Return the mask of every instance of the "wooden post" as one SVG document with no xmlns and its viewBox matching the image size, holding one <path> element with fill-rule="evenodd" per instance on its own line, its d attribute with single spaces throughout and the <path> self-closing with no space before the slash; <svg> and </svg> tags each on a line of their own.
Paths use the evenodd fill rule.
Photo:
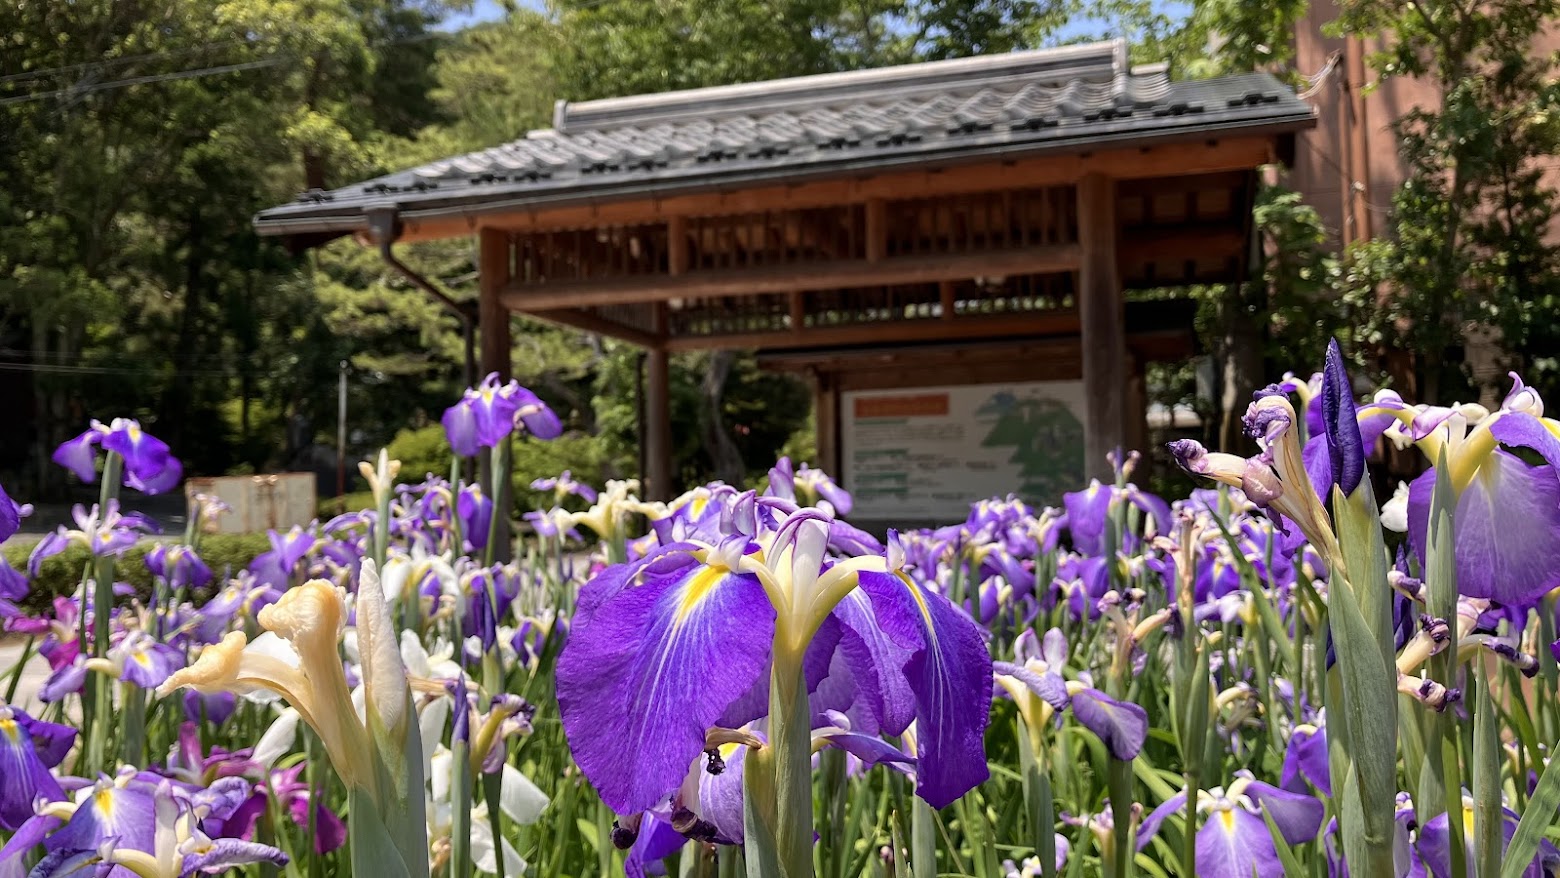
<svg viewBox="0 0 1560 878">
<path fill-rule="evenodd" d="M 647 499 L 666 501 L 674 498 L 670 397 L 670 354 L 664 342 L 667 331 L 666 302 L 651 303 L 651 335 L 663 339 L 661 343 L 647 349 L 645 361 L 645 434 L 643 438 L 645 467 L 643 488 Z M 668 274 L 674 276 L 683 274 L 689 266 L 689 256 L 686 217 L 673 215 L 668 221 Z"/>
<path fill-rule="evenodd" d="M 502 382 L 511 378 L 511 314 L 499 295 L 509 284 L 513 276 L 512 250 L 509 233 L 501 230 L 481 229 L 479 240 L 479 320 L 481 372 L 485 375 L 496 372 Z M 512 488 L 506 481 L 494 501 L 497 520 L 494 559 L 506 562 L 511 557 L 513 500 Z M 488 458 L 484 454 L 479 459 L 479 474 L 486 493 L 493 482 Z"/>
<path fill-rule="evenodd" d="M 499 296 L 512 279 L 511 245 L 508 233 L 497 229 L 484 228 L 480 231 L 479 248 L 479 313 L 481 370 L 484 375 L 497 371 L 501 380 L 507 380 L 511 373 L 511 346 L 510 312 Z"/>
<path fill-rule="evenodd" d="M 822 469 L 839 482 L 843 480 L 840 440 L 840 397 L 834 373 L 826 371 L 814 371 L 814 392 L 817 460 L 813 465 Z"/>
<path fill-rule="evenodd" d="M 1147 417 L 1148 401 L 1146 378 L 1146 363 L 1137 357 L 1129 354 L 1125 398 L 1126 451 L 1139 451 L 1143 456 L 1136 479 L 1140 485 L 1145 482 L 1149 458 L 1150 430 Z"/>
<path fill-rule="evenodd" d="M 1089 173 L 1077 183 L 1077 211 L 1081 260 L 1078 288 L 1078 303 L 1082 348 L 1082 372 L 1085 385 L 1085 474 L 1108 481 L 1112 471 L 1106 455 L 1127 442 L 1126 393 L 1127 356 L 1125 326 L 1125 300 L 1117 265 L 1118 229 L 1115 210 L 1115 181 L 1101 175 Z"/>
<path fill-rule="evenodd" d="M 670 418 L 669 353 L 663 346 L 647 350 L 645 385 L 645 446 L 646 474 L 645 494 L 649 499 L 666 501 L 673 499 L 672 444 Z"/>
</svg>

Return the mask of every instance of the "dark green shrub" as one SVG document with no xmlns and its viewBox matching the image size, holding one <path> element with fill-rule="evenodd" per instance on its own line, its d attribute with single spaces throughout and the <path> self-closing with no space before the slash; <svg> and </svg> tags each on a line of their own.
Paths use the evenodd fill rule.
<svg viewBox="0 0 1560 878">
<path fill-rule="evenodd" d="M 83 546 L 72 544 L 65 552 L 42 561 L 31 592 L 22 603 L 23 608 L 34 611 L 46 608 L 55 596 L 73 594 L 78 590 L 83 573 L 92 558 Z M 200 555 L 213 572 L 218 583 L 226 576 L 246 568 L 256 556 L 270 549 L 269 538 L 263 534 L 206 534 L 201 537 Z M 120 556 L 115 568 L 115 580 L 130 583 L 143 597 L 151 592 L 152 576 L 145 566 L 144 557 L 157 543 L 142 540 Z M 24 572 L 34 544 L 12 541 L 0 550 L 12 567 Z"/>
</svg>

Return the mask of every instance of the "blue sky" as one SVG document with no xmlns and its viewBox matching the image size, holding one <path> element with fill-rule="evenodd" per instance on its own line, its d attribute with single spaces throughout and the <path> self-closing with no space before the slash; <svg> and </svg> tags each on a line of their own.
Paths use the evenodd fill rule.
<svg viewBox="0 0 1560 878">
<path fill-rule="evenodd" d="M 495 20 L 502 17 L 504 13 L 500 0 L 476 0 L 469 12 L 450 16 L 440 27 L 445 30 L 453 31 L 474 23 Z M 1100 28 L 1098 22 L 1085 19 L 1079 19 L 1070 22 L 1059 31 L 1056 37 L 1064 39 L 1086 32 L 1097 32 Z M 1185 0 L 1156 0 L 1156 8 L 1173 19 L 1183 18 L 1190 13 L 1191 5 Z M 545 10 L 545 0 L 515 0 L 521 6 L 541 10 Z"/>
<path fill-rule="evenodd" d="M 503 17 L 503 8 L 498 0 L 476 0 L 470 12 L 451 16 L 440 26 L 446 30 L 457 30 L 470 24 L 497 19 Z M 543 0 L 518 0 L 519 5 L 541 10 L 544 5 Z"/>
</svg>

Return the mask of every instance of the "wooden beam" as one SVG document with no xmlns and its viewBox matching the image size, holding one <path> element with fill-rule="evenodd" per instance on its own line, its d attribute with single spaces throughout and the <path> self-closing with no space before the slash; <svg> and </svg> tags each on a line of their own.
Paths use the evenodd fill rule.
<svg viewBox="0 0 1560 878">
<path fill-rule="evenodd" d="M 1253 169 L 1274 159 L 1275 147 L 1272 136 L 1244 136 L 1216 140 L 1200 139 L 1142 147 L 1100 150 L 1088 153 L 1054 154 L 1021 159 L 831 178 L 799 183 L 782 183 L 633 200 L 607 200 L 497 212 L 475 218 L 478 225 L 520 231 L 590 228 L 606 225 L 663 222 L 672 216 L 708 216 L 860 203 L 876 198 L 891 200 L 1070 184 L 1091 173 L 1100 173 L 1119 180 L 1138 180 Z M 472 219 L 418 219 L 403 212 L 403 242 L 469 235 Z"/>
<path fill-rule="evenodd" d="M 533 285 L 510 284 L 501 296 L 505 305 L 514 310 L 527 312 L 682 299 L 783 293 L 793 291 L 939 282 L 973 277 L 1048 273 L 1074 270 L 1080 265 L 1080 250 L 1076 244 L 1056 244 L 996 251 L 896 258 L 875 264 L 863 259 L 749 269 L 701 271 L 682 276 L 633 276 L 596 281 L 562 281 Z"/>
<path fill-rule="evenodd" d="M 1247 242 L 1244 230 L 1222 223 L 1182 225 L 1122 233 L 1118 248 L 1123 263 L 1168 261 L 1180 262 L 1201 257 L 1213 257 L 1226 256 L 1231 253 L 1244 254 Z"/>
<path fill-rule="evenodd" d="M 1128 438 L 1125 409 L 1127 352 L 1126 346 L 1124 293 L 1117 267 L 1117 237 L 1115 181 L 1101 175 L 1090 175 L 1079 182 L 1077 190 L 1077 216 L 1083 257 L 1078 286 L 1079 315 L 1082 335 L 1082 370 L 1085 387 L 1085 474 L 1108 482 L 1113 473 L 1106 454 L 1124 446 Z"/>
<path fill-rule="evenodd" d="M 664 340 L 659 336 L 649 332 L 624 325 L 590 312 L 578 309 L 558 309 L 547 311 L 524 312 L 528 316 L 552 323 L 618 339 L 646 348 L 658 347 Z"/>
<path fill-rule="evenodd" d="M 1073 334 L 1079 331 L 1078 315 L 1071 311 L 1058 310 L 1053 312 L 1017 313 L 963 317 L 950 321 L 932 319 L 898 320 L 851 325 L 808 328 L 800 336 L 787 330 L 695 336 L 668 337 L 666 347 L 673 352 L 702 350 L 735 349 L 819 348 L 836 346 Z"/>
</svg>

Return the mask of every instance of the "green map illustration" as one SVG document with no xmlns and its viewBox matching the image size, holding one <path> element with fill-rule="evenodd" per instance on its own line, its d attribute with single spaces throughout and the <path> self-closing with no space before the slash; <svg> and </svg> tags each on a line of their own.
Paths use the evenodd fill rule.
<svg viewBox="0 0 1560 878">
<path fill-rule="evenodd" d="M 1066 404 L 1056 399 L 1019 395 L 1004 390 L 992 395 L 976 410 L 976 421 L 988 428 L 981 445 L 990 448 L 1013 448 L 1008 460 L 1020 468 L 1017 494 L 1028 503 L 1058 503 L 1062 493 L 1084 483 L 1084 437 L 1082 424 Z"/>
</svg>

